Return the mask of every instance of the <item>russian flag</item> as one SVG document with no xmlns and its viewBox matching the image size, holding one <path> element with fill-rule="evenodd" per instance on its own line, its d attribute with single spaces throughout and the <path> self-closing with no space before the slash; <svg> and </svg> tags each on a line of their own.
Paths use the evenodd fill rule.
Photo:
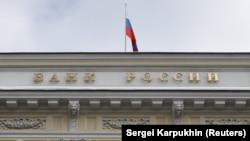
<svg viewBox="0 0 250 141">
<path fill-rule="evenodd" d="M 128 18 L 126 18 L 126 34 L 131 40 L 134 53 L 135 52 L 139 51 L 138 50 L 136 42 L 136 40 L 132 27 L 130 22 Z"/>
</svg>

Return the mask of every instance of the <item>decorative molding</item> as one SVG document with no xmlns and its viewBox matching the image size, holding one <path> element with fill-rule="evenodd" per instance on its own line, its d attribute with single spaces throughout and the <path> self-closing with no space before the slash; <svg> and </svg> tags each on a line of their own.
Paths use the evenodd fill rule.
<svg viewBox="0 0 250 141">
<path fill-rule="evenodd" d="M 172 105 L 172 109 L 173 115 L 174 124 L 182 124 L 182 117 L 183 113 L 184 105 L 182 101 L 174 101 Z"/>
<path fill-rule="evenodd" d="M 87 141 L 84 139 L 60 139 L 60 141 Z"/>
<path fill-rule="evenodd" d="M 78 121 L 80 106 L 79 101 L 70 101 L 68 105 L 69 115 L 69 131 L 72 132 L 76 132 L 77 130 Z"/>
<path fill-rule="evenodd" d="M 205 120 L 205 124 L 214 125 L 250 125 L 250 118 L 245 118 L 236 117 L 232 118 L 206 118 Z"/>
<path fill-rule="evenodd" d="M 78 117 L 79 115 L 80 106 L 79 102 L 73 102 L 71 103 L 70 101 L 69 106 L 69 113 L 71 117 Z"/>
<path fill-rule="evenodd" d="M 140 118 L 134 117 L 136 118 L 102 118 L 102 125 L 103 129 L 121 129 L 122 127 L 122 125 L 146 125 L 150 123 L 150 119 L 148 118 Z"/>
<path fill-rule="evenodd" d="M 72 133 L 68 132 L 0 132 L 0 139 L 5 138 L 44 138 L 45 140 L 49 138 L 57 138 L 59 139 L 55 141 L 60 141 L 60 139 L 82 139 L 89 140 L 84 138 L 93 138 L 97 139 L 98 138 L 104 140 L 108 141 L 111 138 L 121 138 L 121 133 L 117 132 L 111 132 L 108 130 L 105 132 L 76 132 Z M 94 141 L 93 139 L 92 141 Z"/>
<path fill-rule="evenodd" d="M 46 125 L 46 123 L 47 119 L 45 118 L 0 118 L 0 129 L 6 129 L 4 130 L 9 129 L 45 129 Z"/>
</svg>

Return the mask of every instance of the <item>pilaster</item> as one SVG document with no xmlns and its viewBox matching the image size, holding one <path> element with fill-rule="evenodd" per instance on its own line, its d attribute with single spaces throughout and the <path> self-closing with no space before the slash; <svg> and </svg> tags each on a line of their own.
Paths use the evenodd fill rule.
<svg viewBox="0 0 250 141">
<path fill-rule="evenodd" d="M 75 132 L 77 131 L 78 119 L 79 115 L 80 107 L 79 101 L 69 101 L 68 107 L 69 115 L 69 132 Z"/>
<path fill-rule="evenodd" d="M 182 124 L 182 118 L 184 106 L 183 101 L 173 101 L 172 107 L 173 117 L 174 124 L 179 125 L 177 124 Z"/>
</svg>

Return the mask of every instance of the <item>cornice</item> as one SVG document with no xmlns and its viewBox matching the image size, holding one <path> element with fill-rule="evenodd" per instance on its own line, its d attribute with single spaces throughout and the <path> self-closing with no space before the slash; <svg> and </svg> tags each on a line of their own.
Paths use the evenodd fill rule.
<svg viewBox="0 0 250 141">
<path fill-rule="evenodd" d="M 155 99 L 159 98 L 176 99 L 200 99 L 198 98 L 206 99 L 204 98 L 209 99 L 209 98 L 214 99 L 218 98 L 225 99 L 249 99 L 250 97 L 249 90 L 4 90 L 0 91 L 0 98 L 4 99 L 13 98 L 17 98 L 21 99 L 23 98 L 28 99 L 26 98 L 44 99 L 57 98 L 64 99 L 62 98 L 69 99 L 132 99 L 136 98 L 143 99 Z"/>
<path fill-rule="evenodd" d="M 141 67 L 149 66 L 153 67 L 168 66 L 224 66 L 233 66 L 237 67 L 242 66 L 250 66 L 250 57 L 249 53 L 0 53 L 0 67 L 62 67 L 77 67 L 81 66 L 104 67 L 120 67 L 124 66 Z"/>
<path fill-rule="evenodd" d="M 208 108 L 211 112 L 211 110 L 222 109 L 226 110 L 227 109 L 236 110 L 240 109 L 245 110 L 249 110 L 250 98 L 249 91 L 192 91 L 178 91 L 173 91 L 107 91 L 0 91 L 0 105 L 1 109 L 17 109 L 21 108 L 22 110 L 29 109 L 58 109 L 67 107 L 68 103 L 78 101 L 82 108 L 80 109 L 88 111 L 95 109 L 102 111 L 115 109 L 119 111 L 135 109 L 141 111 L 145 110 L 149 111 L 153 111 L 156 109 L 160 110 L 164 110 L 169 109 L 172 103 L 177 102 L 181 102 L 190 109 L 201 109 L 205 110 Z M 23 106 L 19 107 L 20 103 Z"/>
</svg>

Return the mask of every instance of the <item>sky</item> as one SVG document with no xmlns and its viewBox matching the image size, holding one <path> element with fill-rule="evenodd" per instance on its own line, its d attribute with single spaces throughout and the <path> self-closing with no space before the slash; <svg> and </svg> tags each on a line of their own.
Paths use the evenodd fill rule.
<svg viewBox="0 0 250 141">
<path fill-rule="evenodd" d="M 133 52 L 130 38 L 125 36 L 125 3 L 127 4 L 126 9 L 126 17 L 130 20 L 136 39 L 139 52 L 250 52 L 250 0 L 0 0 L 0 52 Z"/>
</svg>

